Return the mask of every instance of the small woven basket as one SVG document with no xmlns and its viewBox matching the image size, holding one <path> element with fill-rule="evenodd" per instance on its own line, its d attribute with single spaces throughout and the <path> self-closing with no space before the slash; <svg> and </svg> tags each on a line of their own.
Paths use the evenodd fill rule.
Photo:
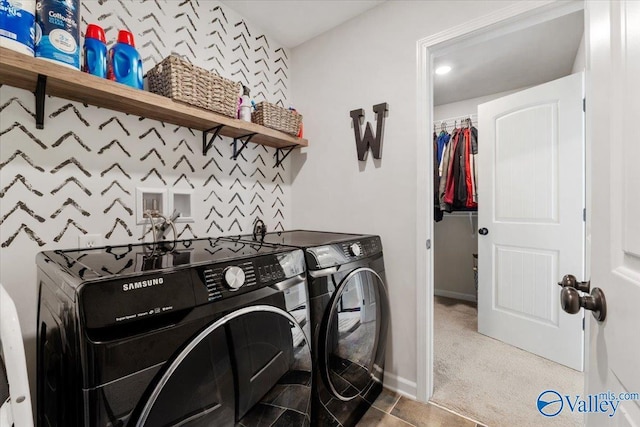
<svg viewBox="0 0 640 427">
<path fill-rule="evenodd" d="M 252 114 L 252 122 L 270 128 L 281 131 L 288 134 L 294 135 L 298 135 L 303 116 L 294 111 L 280 107 L 276 105 L 263 101 L 256 105 L 256 110 Z"/>
<path fill-rule="evenodd" d="M 214 73 L 192 64 L 186 60 L 176 55 L 170 55 L 157 64 L 147 73 L 149 88 L 151 92 L 188 104 L 192 105 L 230 117 L 236 117 L 241 84 L 224 78 Z"/>
</svg>

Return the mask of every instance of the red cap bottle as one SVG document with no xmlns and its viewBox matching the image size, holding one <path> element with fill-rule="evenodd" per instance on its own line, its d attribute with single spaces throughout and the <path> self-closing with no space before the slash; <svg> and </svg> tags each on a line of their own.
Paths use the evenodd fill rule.
<svg viewBox="0 0 640 427">
<path fill-rule="evenodd" d="M 106 44 L 106 40 L 105 33 L 102 27 L 99 26 L 94 24 L 88 24 L 85 35 L 85 38 L 95 39 L 100 41 L 101 42 Z"/>
<path fill-rule="evenodd" d="M 135 47 L 133 34 L 129 31 L 125 30 L 119 30 L 117 41 L 119 43 L 121 43 L 129 45 L 133 47 Z"/>
</svg>

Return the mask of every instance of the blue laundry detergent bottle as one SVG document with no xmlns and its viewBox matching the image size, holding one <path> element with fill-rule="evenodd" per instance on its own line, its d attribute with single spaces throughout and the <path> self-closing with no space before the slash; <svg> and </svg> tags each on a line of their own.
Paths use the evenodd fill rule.
<svg viewBox="0 0 640 427">
<path fill-rule="evenodd" d="M 135 48 L 133 34 L 126 30 L 120 30 L 118 36 L 117 42 L 109 51 L 109 67 L 108 78 L 135 88 L 143 89 L 143 70 L 141 57 Z"/>
<path fill-rule="evenodd" d="M 107 77 L 107 51 L 106 40 L 104 31 L 100 26 L 93 24 L 89 24 L 87 27 L 83 49 L 84 54 L 84 58 L 82 70 L 90 74 L 105 78 Z"/>
</svg>

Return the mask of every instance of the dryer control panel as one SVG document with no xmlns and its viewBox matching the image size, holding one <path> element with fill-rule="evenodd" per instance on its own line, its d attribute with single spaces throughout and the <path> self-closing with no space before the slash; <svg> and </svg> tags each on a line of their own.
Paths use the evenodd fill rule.
<svg viewBox="0 0 640 427">
<path fill-rule="evenodd" d="M 382 252 L 382 245 L 379 236 L 371 236 L 371 237 L 355 240 L 310 248 L 306 249 L 307 265 L 316 269 L 322 269 L 341 265 L 345 264 L 378 254 Z"/>
<path fill-rule="evenodd" d="M 351 261 L 360 258 L 374 255 L 382 251 L 382 246 L 379 237 L 371 237 L 373 238 L 359 240 L 355 242 L 347 242 L 341 244 L 341 248 L 347 260 Z"/>
</svg>

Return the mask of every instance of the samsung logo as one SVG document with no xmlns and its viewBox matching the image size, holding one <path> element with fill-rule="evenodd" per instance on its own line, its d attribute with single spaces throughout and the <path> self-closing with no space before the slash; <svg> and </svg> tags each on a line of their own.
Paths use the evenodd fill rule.
<svg viewBox="0 0 640 427">
<path fill-rule="evenodd" d="M 128 283 L 123 284 L 122 287 L 123 291 L 127 291 L 144 288 L 157 285 L 161 285 L 164 281 L 162 277 L 159 278 L 151 279 L 134 282 Z"/>
</svg>

